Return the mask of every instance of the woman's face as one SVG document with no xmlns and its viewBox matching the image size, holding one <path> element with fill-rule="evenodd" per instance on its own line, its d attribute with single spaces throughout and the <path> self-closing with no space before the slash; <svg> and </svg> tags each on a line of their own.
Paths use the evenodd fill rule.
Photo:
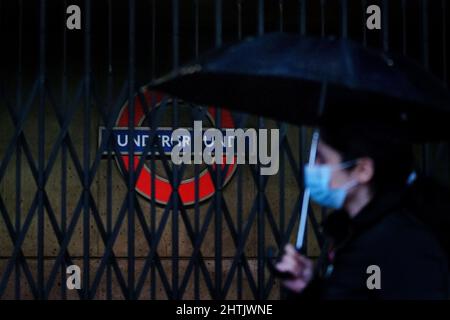
<svg viewBox="0 0 450 320">
<path fill-rule="evenodd" d="M 321 165 L 330 165 L 337 166 L 343 162 L 341 155 L 334 149 L 323 141 L 319 140 L 316 158 L 316 164 Z M 344 169 L 338 169 L 334 170 L 333 169 L 330 185 L 331 188 L 337 188 L 351 181 L 356 179 L 355 175 L 354 170 Z"/>
<path fill-rule="evenodd" d="M 348 189 L 344 204 L 348 213 L 352 217 L 356 215 L 368 202 L 372 196 L 372 190 L 371 183 L 374 173 L 374 163 L 372 159 L 368 157 L 361 157 L 357 159 L 348 159 L 351 160 L 356 160 L 354 165 L 350 168 L 344 169 L 339 166 L 343 161 L 341 154 L 336 150 L 322 140 L 318 145 L 316 160 L 316 165 L 329 165 L 334 166 L 335 169 L 331 171 L 331 176 L 329 184 L 329 188 L 339 188 L 344 186 L 353 185 L 350 189 Z"/>
</svg>

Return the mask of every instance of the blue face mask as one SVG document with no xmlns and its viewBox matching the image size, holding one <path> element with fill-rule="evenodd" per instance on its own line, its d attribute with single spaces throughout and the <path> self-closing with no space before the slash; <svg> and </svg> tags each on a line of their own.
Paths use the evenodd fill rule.
<svg viewBox="0 0 450 320">
<path fill-rule="evenodd" d="M 330 184 L 333 171 L 348 168 L 355 164 L 356 161 L 350 161 L 335 165 L 316 165 L 310 166 L 306 165 L 304 169 L 305 177 L 305 186 L 309 189 L 311 198 L 317 203 L 325 207 L 336 209 L 342 209 L 346 197 L 349 190 L 357 185 L 358 181 L 351 181 L 338 188 L 331 188 Z"/>
</svg>

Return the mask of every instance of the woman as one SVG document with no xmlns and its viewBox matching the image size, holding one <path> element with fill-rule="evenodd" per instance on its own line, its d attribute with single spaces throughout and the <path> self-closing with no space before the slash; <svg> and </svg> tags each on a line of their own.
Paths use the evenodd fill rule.
<svg viewBox="0 0 450 320">
<path fill-rule="evenodd" d="M 348 126 L 329 126 L 322 128 L 315 166 L 305 168 L 305 184 L 310 190 L 312 200 L 323 206 L 335 209 L 322 224 L 327 244 L 323 261 L 319 261 L 315 267 L 310 259 L 300 254 L 290 245 L 285 246 L 285 254 L 276 266 L 279 271 L 291 273 L 291 277 L 282 283 L 297 297 L 332 299 L 445 299 L 449 297 L 449 267 L 448 260 L 450 207 L 447 200 L 450 193 L 445 194 L 434 182 L 415 176 L 412 146 L 399 138 L 400 134 L 393 128 L 365 124 Z"/>
</svg>

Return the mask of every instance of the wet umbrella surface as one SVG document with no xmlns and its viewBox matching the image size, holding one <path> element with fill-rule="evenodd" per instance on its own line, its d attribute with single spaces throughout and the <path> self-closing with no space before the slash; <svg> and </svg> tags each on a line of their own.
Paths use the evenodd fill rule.
<svg viewBox="0 0 450 320">
<path fill-rule="evenodd" d="M 450 119 L 450 96 L 448 90 L 435 78 L 418 65 L 404 58 L 369 49 L 349 40 L 335 39 L 304 38 L 297 35 L 275 33 L 253 38 L 213 51 L 194 62 L 154 82 L 153 87 L 190 102 L 201 104 L 212 104 L 269 117 L 296 124 L 309 125 L 317 125 L 328 121 L 385 123 L 402 128 L 405 135 L 413 141 L 422 141 L 446 139 L 450 137 L 448 126 Z M 320 110 L 319 103 L 322 92 L 325 97 L 324 109 Z"/>
</svg>

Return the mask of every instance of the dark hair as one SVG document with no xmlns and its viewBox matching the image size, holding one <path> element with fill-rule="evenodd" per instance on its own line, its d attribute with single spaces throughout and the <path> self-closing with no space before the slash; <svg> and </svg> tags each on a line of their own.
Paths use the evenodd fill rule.
<svg viewBox="0 0 450 320">
<path fill-rule="evenodd" d="M 414 160 L 412 144 L 404 140 L 398 133 L 395 128 L 378 124 L 362 124 L 342 125 L 329 125 L 322 127 L 320 132 L 322 140 L 340 153 L 344 161 L 352 160 L 363 157 L 370 157 L 374 162 L 374 176 L 371 183 L 374 192 L 383 191 L 404 186 L 406 186 L 408 178 L 411 173 L 414 169 Z"/>
</svg>

